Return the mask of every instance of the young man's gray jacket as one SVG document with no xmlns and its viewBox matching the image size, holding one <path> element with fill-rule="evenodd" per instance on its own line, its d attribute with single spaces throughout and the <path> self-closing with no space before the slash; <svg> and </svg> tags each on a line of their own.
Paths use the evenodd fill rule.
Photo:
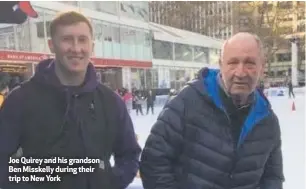
<svg viewBox="0 0 306 189">
<path fill-rule="evenodd" d="M 262 94 L 257 91 L 255 93 L 255 101 L 252 106 L 241 129 L 240 135 L 236 145 L 231 132 L 231 124 L 220 97 L 217 79 L 218 71 L 214 70 L 205 69 L 202 73 L 200 78 L 191 83 L 186 87 L 172 100 L 168 103 L 159 116 L 152 129 L 142 153 L 140 169 L 143 185 L 145 189 L 282 189 L 282 184 L 284 180 L 283 172 L 280 128 L 277 117 L 272 110 L 268 101 Z"/>
</svg>

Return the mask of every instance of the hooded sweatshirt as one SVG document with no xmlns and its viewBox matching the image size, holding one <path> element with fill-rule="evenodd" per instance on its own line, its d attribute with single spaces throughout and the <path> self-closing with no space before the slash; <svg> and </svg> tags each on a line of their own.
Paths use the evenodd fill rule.
<svg viewBox="0 0 306 189">
<path fill-rule="evenodd" d="M 139 157 L 141 149 L 137 143 L 132 122 L 130 117 L 123 102 L 117 94 L 113 93 L 116 99 L 116 104 L 118 111 L 118 119 L 120 124 L 115 137 L 115 141 L 112 149 L 114 155 L 115 165 L 112 169 L 113 177 L 117 188 L 124 188 L 132 181 L 138 170 Z M 26 113 L 19 107 L 26 98 L 24 91 L 21 87 L 17 87 L 7 98 L 0 111 L 0 188 L 7 182 L 8 168 L 8 160 L 11 155 L 16 152 L 20 145 L 22 134 L 22 125 L 21 116 Z M 90 93 L 96 91 L 99 84 L 97 81 L 94 66 L 90 63 L 88 67 L 84 83 L 78 87 L 68 87 L 61 84 L 54 71 L 54 59 L 48 59 L 38 64 L 35 75 L 31 78 L 29 82 L 33 82 L 40 87 L 46 87 L 55 93 L 62 94 L 66 101 L 65 115 L 64 116 L 67 122 L 75 122 L 77 115 L 77 108 L 71 99 L 75 95 L 81 95 L 85 93 Z M 81 145 L 75 144 L 76 149 L 81 148 L 84 152 L 87 148 Z M 90 136 L 85 136 L 83 132 L 83 137 L 92 137 Z M 81 187 L 85 183 L 79 183 Z M 20 186 L 19 188 L 24 188 L 24 186 Z M 76 180 L 77 183 L 82 181 Z M 19 187 L 13 187 L 17 189 Z"/>
</svg>

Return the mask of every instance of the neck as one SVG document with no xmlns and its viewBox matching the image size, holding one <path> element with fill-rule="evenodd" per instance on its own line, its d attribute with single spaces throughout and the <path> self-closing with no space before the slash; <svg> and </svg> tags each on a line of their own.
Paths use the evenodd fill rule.
<svg viewBox="0 0 306 189">
<path fill-rule="evenodd" d="M 252 95 L 236 95 L 230 94 L 225 85 L 222 79 L 220 73 L 218 76 L 218 82 L 220 86 L 227 96 L 229 96 L 232 100 L 234 105 L 238 107 L 244 106 L 250 104 L 252 100 Z"/>
<path fill-rule="evenodd" d="M 67 71 L 57 64 L 55 64 L 55 73 L 59 80 L 62 85 L 67 86 L 79 86 L 84 82 L 86 74 L 86 70 L 85 72 L 82 72 L 74 73 Z"/>
</svg>

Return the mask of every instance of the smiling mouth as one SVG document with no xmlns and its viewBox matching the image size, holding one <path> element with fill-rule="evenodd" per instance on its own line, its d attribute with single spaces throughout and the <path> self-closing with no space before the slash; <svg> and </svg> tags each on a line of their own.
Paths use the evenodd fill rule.
<svg viewBox="0 0 306 189">
<path fill-rule="evenodd" d="M 84 58 L 82 57 L 68 57 L 69 60 L 82 60 Z"/>
</svg>

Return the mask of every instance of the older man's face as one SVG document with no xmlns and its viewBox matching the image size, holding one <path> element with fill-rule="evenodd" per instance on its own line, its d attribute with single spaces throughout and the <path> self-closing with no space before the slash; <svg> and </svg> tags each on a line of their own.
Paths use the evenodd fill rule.
<svg viewBox="0 0 306 189">
<path fill-rule="evenodd" d="M 241 95 L 245 96 L 251 94 L 255 89 L 260 77 L 263 73 L 264 67 L 264 57 L 261 56 L 260 49 L 255 39 L 250 37 L 249 38 L 241 38 L 237 37 L 239 38 L 234 38 L 228 42 L 224 49 L 223 56 L 220 63 L 220 68 L 223 80 L 227 91 L 232 95 Z"/>
</svg>

